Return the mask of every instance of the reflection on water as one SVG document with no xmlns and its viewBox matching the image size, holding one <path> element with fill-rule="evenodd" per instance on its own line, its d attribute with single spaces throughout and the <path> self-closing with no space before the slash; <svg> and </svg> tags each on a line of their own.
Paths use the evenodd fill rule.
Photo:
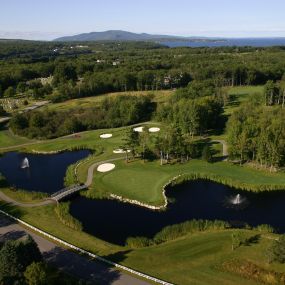
<svg viewBox="0 0 285 285">
<path fill-rule="evenodd" d="M 236 225 L 247 223 L 253 226 L 261 224 L 270 224 L 281 232 L 285 232 L 285 223 L 284 219 L 285 209 L 285 192 L 281 191 L 261 193 L 257 194 L 243 191 L 239 199 L 246 199 L 248 205 L 244 208 L 236 207 L 227 207 L 224 200 L 230 197 L 236 197 L 241 191 L 237 191 L 223 185 L 206 181 L 194 181 L 182 185 L 178 185 L 167 191 L 171 201 L 176 201 L 170 204 L 167 211 L 157 212 L 129 204 L 121 203 L 114 200 L 93 200 L 80 197 L 74 199 L 71 205 L 71 214 L 83 223 L 84 230 L 98 237 L 113 243 L 124 244 L 127 237 L 132 236 L 144 236 L 151 237 L 165 226 L 182 222 L 193 219 L 207 219 L 211 220 L 215 219 L 224 220 L 232 222 Z"/>
<path fill-rule="evenodd" d="M 10 185 L 18 188 L 33 191 L 51 193 L 58 191 L 64 186 L 64 178 L 68 166 L 88 156 L 90 152 L 87 150 L 80 150 L 82 151 L 65 152 L 56 154 L 44 155 L 13 152 L 7 153 L 0 157 L 0 171 L 5 177 Z"/>
</svg>

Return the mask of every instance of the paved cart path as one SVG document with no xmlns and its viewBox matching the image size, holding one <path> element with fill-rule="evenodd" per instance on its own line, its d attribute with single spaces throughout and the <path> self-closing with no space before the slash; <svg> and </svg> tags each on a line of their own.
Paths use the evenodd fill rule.
<svg viewBox="0 0 285 285">
<path fill-rule="evenodd" d="M 37 234 L 30 231 L 18 224 L 0 215 L 0 242 L 9 239 L 18 239 L 28 234 L 30 234 L 36 242 L 46 261 L 49 263 L 53 264 L 61 270 L 79 278 L 92 282 L 91 284 L 108 285 L 149 285 L 149 283 L 117 270 L 99 261 L 89 259 L 76 253 L 63 248 Z"/>
</svg>

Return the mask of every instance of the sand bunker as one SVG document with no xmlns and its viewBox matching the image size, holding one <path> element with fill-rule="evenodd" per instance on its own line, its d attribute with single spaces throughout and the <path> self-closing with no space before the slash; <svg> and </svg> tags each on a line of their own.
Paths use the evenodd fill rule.
<svg viewBox="0 0 285 285">
<path fill-rule="evenodd" d="M 112 136 L 112 134 L 102 134 L 101 133 L 100 138 L 106 139 L 107 138 L 111 138 Z"/>
<path fill-rule="evenodd" d="M 151 127 L 153 128 L 149 128 L 149 132 L 153 133 L 161 131 L 160 130 L 160 128 L 156 127 Z"/>
<path fill-rule="evenodd" d="M 133 129 L 135 132 L 143 132 L 143 128 L 145 127 L 140 126 L 142 127 L 137 127 Z"/>
<path fill-rule="evenodd" d="M 114 152 L 113 153 L 117 154 L 121 154 L 127 152 L 122 149 L 116 149 L 112 151 Z M 132 151 L 131 150 L 127 150 L 128 153 Z"/>
<path fill-rule="evenodd" d="M 107 172 L 113 170 L 115 167 L 115 165 L 111 163 L 106 163 L 102 164 L 97 167 L 97 171 L 100 172 Z"/>
</svg>

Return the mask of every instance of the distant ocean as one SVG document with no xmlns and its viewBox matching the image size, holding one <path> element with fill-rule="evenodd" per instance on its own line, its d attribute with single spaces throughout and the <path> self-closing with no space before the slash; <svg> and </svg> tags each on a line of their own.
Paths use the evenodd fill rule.
<svg viewBox="0 0 285 285">
<path fill-rule="evenodd" d="M 238 46 L 240 47 L 245 46 L 260 47 L 281 46 L 285 46 L 285 38 L 238 38 L 232 39 L 228 38 L 230 39 L 204 40 L 197 40 L 193 39 L 193 40 L 171 41 L 162 41 L 158 43 L 165 45 L 169 47 L 213 47 L 234 46 Z"/>
</svg>

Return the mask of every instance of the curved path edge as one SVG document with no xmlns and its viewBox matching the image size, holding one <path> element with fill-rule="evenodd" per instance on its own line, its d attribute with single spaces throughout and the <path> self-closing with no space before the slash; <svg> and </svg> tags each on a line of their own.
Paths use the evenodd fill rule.
<svg viewBox="0 0 285 285">
<path fill-rule="evenodd" d="M 5 194 L 1 191 L 0 192 L 0 199 L 6 202 L 16 206 L 25 207 L 29 208 L 30 207 L 34 207 L 43 206 L 54 203 L 55 201 L 47 199 L 43 201 L 35 203 L 25 203 L 17 201 L 11 198 Z"/>
<path fill-rule="evenodd" d="M 88 169 L 87 176 L 85 184 L 87 187 L 91 186 L 91 185 L 93 181 L 93 175 L 95 168 L 99 166 L 101 164 L 108 163 L 120 160 L 122 160 L 126 157 L 116 157 L 118 158 L 108 159 L 106 160 L 93 163 Z"/>
<path fill-rule="evenodd" d="M 15 200 L 5 194 L 1 191 L 0 192 L 0 200 L 2 200 L 15 206 L 30 208 L 31 207 L 36 207 L 43 206 L 55 203 L 55 201 L 51 199 L 48 199 L 48 198 L 42 201 L 34 203 L 26 203 Z M 87 187 L 91 186 L 93 179 L 93 175 L 95 168 L 101 164 L 111 162 L 121 160 L 125 158 L 123 157 L 117 157 L 119 158 L 115 158 L 107 160 L 96 162 L 89 166 L 86 180 L 85 184 Z"/>
</svg>

